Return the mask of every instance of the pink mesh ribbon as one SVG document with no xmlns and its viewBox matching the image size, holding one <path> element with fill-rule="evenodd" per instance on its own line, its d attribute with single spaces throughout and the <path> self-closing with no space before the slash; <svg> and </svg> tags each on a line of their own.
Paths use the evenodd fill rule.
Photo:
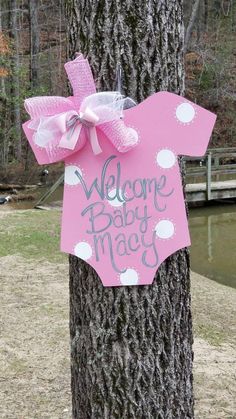
<svg viewBox="0 0 236 419">
<path fill-rule="evenodd" d="M 30 98 L 25 100 L 25 108 L 31 118 L 28 124 L 28 128 L 33 131 L 33 140 L 36 145 L 46 149 L 49 153 L 53 146 L 69 150 L 73 152 L 80 150 L 84 145 L 89 138 L 94 155 L 102 152 L 99 142 L 99 131 L 102 131 L 117 150 L 122 153 L 126 152 L 137 145 L 138 141 L 138 135 L 136 131 L 126 126 L 122 120 L 124 107 L 130 107 L 132 100 L 128 98 L 124 98 L 119 92 L 106 92 L 96 93 L 95 85 L 91 69 L 87 60 L 80 54 L 76 59 L 65 64 L 65 69 L 73 89 L 74 96 L 67 98 L 57 96 L 53 97 L 40 97 Z"/>
</svg>

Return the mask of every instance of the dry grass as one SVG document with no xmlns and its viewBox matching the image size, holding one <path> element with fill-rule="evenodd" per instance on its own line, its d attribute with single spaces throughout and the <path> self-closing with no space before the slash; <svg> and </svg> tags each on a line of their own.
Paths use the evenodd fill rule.
<svg viewBox="0 0 236 419">
<path fill-rule="evenodd" d="M 235 406 L 236 394 L 235 386 L 236 374 L 236 353 L 235 349 L 236 337 L 236 325 L 235 321 L 236 315 L 236 290 L 216 283 L 195 273 L 192 273 L 192 295 L 193 321 L 195 333 L 194 354 L 195 352 L 194 365 L 195 398 L 196 402 L 195 409 L 196 419 L 235 419 L 236 405 Z"/>
<path fill-rule="evenodd" d="M 0 418 L 25 419 L 48 418 L 52 419 L 69 418 L 70 414 L 69 340 L 68 331 L 68 286 L 67 281 L 68 273 L 67 264 L 53 264 L 45 261 L 41 263 L 33 261 L 28 262 L 20 256 L 9 256 L 1 258 L 1 288 L 0 293 L 2 297 L 0 312 L 2 323 L 0 350 L 0 379 L 1 383 L 0 402 Z"/>
</svg>

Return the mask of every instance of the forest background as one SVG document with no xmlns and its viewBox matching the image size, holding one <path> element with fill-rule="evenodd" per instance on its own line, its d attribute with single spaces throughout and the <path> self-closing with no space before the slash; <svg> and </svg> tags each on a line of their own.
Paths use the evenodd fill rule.
<svg viewBox="0 0 236 419">
<path fill-rule="evenodd" d="M 64 70 L 64 64 L 67 59 L 67 45 L 66 28 L 62 0 L 1 0 L 0 7 L 0 174 L 1 182 L 9 182 L 15 180 L 28 183 L 36 179 L 40 170 L 25 138 L 21 126 L 27 117 L 23 104 L 25 98 L 38 95 L 68 95 L 68 86 Z M 185 96 L 191 100 L 218 114 L 217 123 L 211 140 L 210 147 L 229 147 L 234 145 L 234 139 L 236 135 L 236 31 L 236 0 L 184 0 L 185 35 L 185 61 L 186 65 Z M 57 173 L 63 168 L 57 164 L 51 171 Z"/>
</svg>

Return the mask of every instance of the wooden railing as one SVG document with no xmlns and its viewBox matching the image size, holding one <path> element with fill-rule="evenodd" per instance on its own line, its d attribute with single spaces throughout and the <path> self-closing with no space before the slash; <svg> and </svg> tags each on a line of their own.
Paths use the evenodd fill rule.
<svg viewBox="0 0 236 419">
<path fill-rule="evenodd" d="M 211 192 L 212 178 L 215 177 L 215 181 L 219 181 L 222 180 L 222 176 L 227 176 L 234 175 L 236 179 L 236 148 L 232 147 L 233 148 L 225 148 L 209 149 L 204 157 L 200 158 L 184 158 L 186 166 L 186 181 L 188 184 L 191 177 L 191 183 L 199 183 L 199 178 L 203 178 L 206 183 L 207 201 L 211 199 Z"/>
</svg>

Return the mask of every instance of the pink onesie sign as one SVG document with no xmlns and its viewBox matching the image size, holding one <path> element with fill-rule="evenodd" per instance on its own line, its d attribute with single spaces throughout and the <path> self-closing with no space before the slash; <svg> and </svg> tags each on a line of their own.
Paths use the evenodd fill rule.
<svg viewBox="0 0 236 419">
<path fill-rule="evenodd" d="M 26 101 L 26 108 L 32 120 L 24 124 L 24 130 L 39 163 L 43 164 L 65 160 L 65 177 L 61 245 L 62 251 L 73 254 L 86 261 L 94 268 L 101 279 L 104 286 L 141 285 L 151 284 L 159 266 L 167 257 L 183 247 L 190 245 L 190 240 L 178 160 L 178 155 L 204 156 L 216 118 L 214 114 L 179 96 L 164 91 L 154 94 L 136 106 L 124 111 L 121 120 L 122 106 L 120 97 L 96 101 L 95 86 L 88 62 L 80 55 L 77 59 L 66 64 L 65 67 L 73 88 L 74 96 L 69 98 L 53 97 L 32 98 Z"/>
</svg>

